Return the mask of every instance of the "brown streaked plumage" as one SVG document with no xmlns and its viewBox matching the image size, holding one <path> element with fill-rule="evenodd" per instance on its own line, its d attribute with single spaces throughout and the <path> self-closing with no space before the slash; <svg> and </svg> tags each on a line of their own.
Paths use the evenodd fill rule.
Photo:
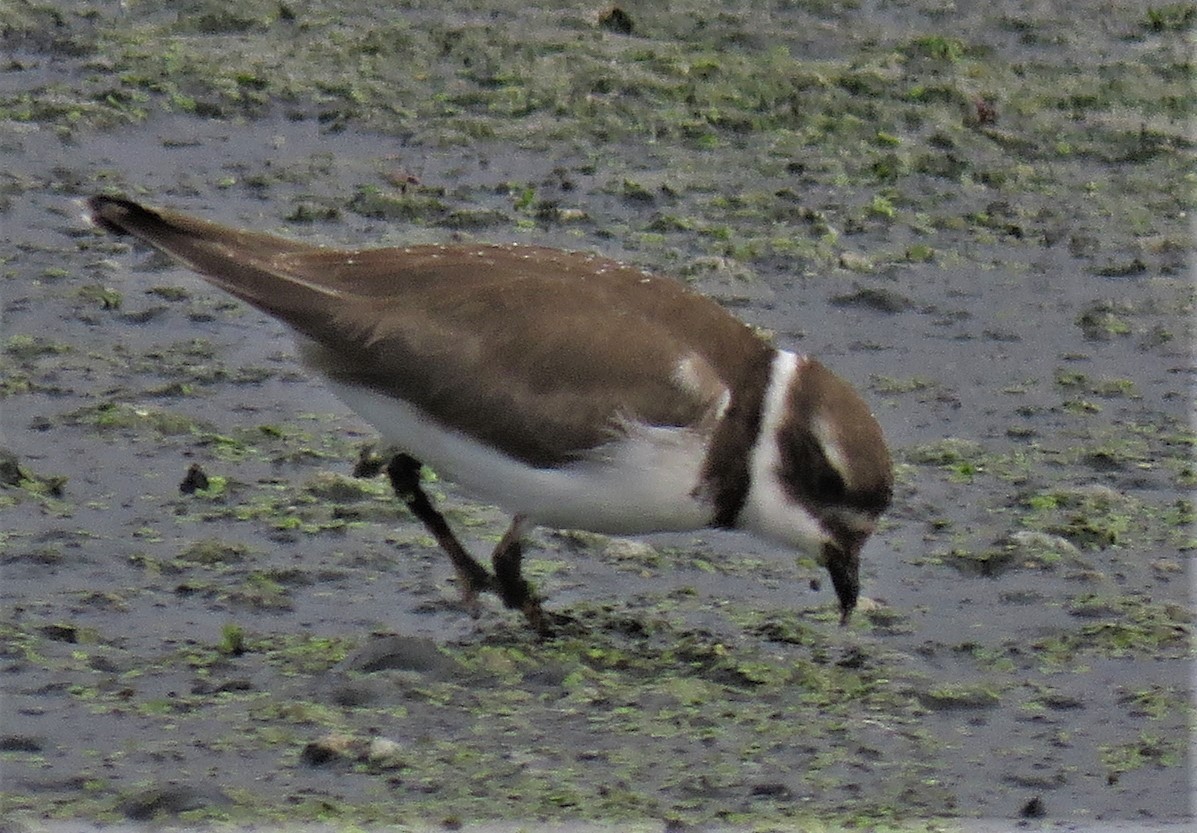
<svg viewBox="0 0 1197 833">
<path fill-rule="evenodd" d="M 811 550 L 827 561 L 846 618 L 856 601 L 858 552 L 890 498 L 893 474 L 879 425 L 854 390 L 815 360 L 776 350 L 716 303 L 673 280 L 604 258 L 535 246 L 437 245 L 361 250 L 330 249 L 231 228 L 117 198 L 95 196 L 88 205 L 90 219 L 107 230 L 135 236 L 187 265 L 221 288 L 286 323 L 298 334 L 301 358 L 402 452 L 388 469 L 393 486 L 450 553 L 471 605 L 478 590 L 492 587 L 542 631 L 545 623 L 536 598 L 519 574 L 520 533 L 536 522 L 630 533 L 711 525 L 746 529 Z M 516 519 L 494 555 L 495 578 L 466 554 L 419 488 L 417 457 L 513 512 Z"/>
</svg>

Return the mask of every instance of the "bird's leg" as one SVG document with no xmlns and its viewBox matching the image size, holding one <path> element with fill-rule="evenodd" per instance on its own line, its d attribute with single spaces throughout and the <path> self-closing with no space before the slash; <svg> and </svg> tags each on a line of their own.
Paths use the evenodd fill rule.
<svg viewBox="0 0 1197 833">
<path fill-rule="evenodd" d="M 462 602 L 474 617 L 479 614 L 478 593 L 493 587 L 493 579 L 486 569 L 467 552 L 457 539 L 440 512 L 436 510 L 420 486 L 420 471 L 422 464 L 411 456 L 401 453 L 395 455 L 387 465 L 386 470 L 394 492 L 423 524 L 450 558 L 462 585 Z"/>
<path fill-rule="evenodd" d="M 508 608 L 521 610 L 532 628 L 541 636 L 549 636 L 551 632 L 537 596 L 529 582 L 521 576 L 522 538 L 527 528 L 527 519 L 518 514 L 494 551 L 492 561 L 498 594 Z"/>
</svg>

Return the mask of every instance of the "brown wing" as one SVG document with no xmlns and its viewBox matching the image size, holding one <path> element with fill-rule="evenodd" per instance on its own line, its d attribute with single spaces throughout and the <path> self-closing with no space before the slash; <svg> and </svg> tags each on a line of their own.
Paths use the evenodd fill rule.
<svg viewBox="0 0 1197 833">
<path fill-rule="evenodd" d="M 359 298 L 341 306 L 320 341 L 326 349 L 307 356 L 320 370 L 340 380 L 386 392 L 412 402 L 433 416 L 534 465 L 545 465 L 569 459 L 609 439 L 620 417 L 665 426 L 699 425 L 719 403 L 732 383 L 716 362 L 733 368 L 745 352 L 765 348 L 749 329 L 708 299 L 689 292 L 678 283 L 603 259 L 531 247 L 423 247 L 411 249 L 287 256 L 278 265 L 288 273 L 324 275 Z M 709 336 L 697 344 L 688 327 Z"/>
<path fill-rule="evenodd" d="M 599 257 L 528 246 L 429 246 L 353 251 L 326 249 L 208 223 L 174 212 L 149 209 L 132 202 L 100 197 L 90 201 L 93 220 L 112 231 L 132 234 L 176 258 L 218 286 L 285 322 L 314 343 L 303 352 L 311 366 L 339 380 L 397 396 L 420 407 L 430 416 L 537 466 L 574 458 L 606 440 L 621 418 L 672 426 L 696 425 L 712 412 L 746 365 L 758 364 L 768 348 L 751 330 L 709 299 L 689 291 L 679 282 Z"/>
</svg>

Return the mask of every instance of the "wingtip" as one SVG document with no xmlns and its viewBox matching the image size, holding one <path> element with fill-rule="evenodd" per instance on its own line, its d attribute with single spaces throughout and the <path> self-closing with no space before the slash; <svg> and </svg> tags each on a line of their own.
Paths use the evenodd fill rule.
<svg viewBox="0 0 1197 833">
<path fill-rule="evenodd" d="M 146 210 L 141 206 L 125 198 L 102 195 L 95 195 L 79 201 L 84 220 L 89 224 L 115 234 L 127 234 L 128 230 L 120 219 L 131 210 Z"/>
<path fill-rule="evenodd" d="M 99 198 L 94 196 L 85 198 L 77 198 L 72 201 L 76 208 L 82 221 L 89 226 L 99 226 L 99 222 L 97 218 L 97 207 L 96 202 Z"/>
</svg>

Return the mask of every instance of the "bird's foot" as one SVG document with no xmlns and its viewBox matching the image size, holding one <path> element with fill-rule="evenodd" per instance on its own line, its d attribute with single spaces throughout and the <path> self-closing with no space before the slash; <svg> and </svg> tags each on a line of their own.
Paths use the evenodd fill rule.
<svg viewBox="0 0 1197 833">
<path fill-rule="evenodd" d="M 472 618 L 476 619 L 480 617 L 482 610 L 482 606 L 479 598 L 482 592 L 495 590 L 494 578 L 480 566 L 475 564 L 477 570 L 467 568 L 458 570 L 458 579 L 461 585 L 460 604 Z"/>
<path fill-rule="evenodd" d="M 521 604 L 521 609 L 527 621 L 540 639 L 547 639 L 552 637 L 555 632 L 540 604 L 540 600 L 534 596 L 530 596 Z"/>
</svg>

